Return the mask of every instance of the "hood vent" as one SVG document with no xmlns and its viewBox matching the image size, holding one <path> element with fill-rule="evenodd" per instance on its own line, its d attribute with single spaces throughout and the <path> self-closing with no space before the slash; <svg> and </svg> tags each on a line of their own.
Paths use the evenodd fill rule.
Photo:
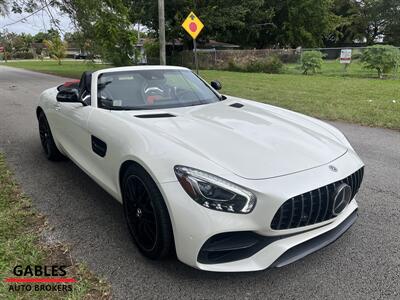
<svg viewBox="0 0 400 300">
<path fill-rule="evenodd" d="M 234 103 L 230 105 L 231 107 L 238 108 L 242 108 L 244 105 L 240 103 Z"/>
<path fill-rule="evenodd" d="M 177 116 L 167 113 L 160 113 L 158 114 L 149 114 L 135 115 L 135 117 L 140 118 L 146 119 L 157 118 L 166 118 L 175 117 Z"/>
</svg>

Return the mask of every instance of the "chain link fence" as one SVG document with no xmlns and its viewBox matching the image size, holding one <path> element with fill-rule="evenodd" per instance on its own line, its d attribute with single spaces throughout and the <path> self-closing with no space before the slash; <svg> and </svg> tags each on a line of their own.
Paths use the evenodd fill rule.
<svg viewBox="0 0 400 300">
<path fill-rule="evenodd" d="M 198 61 L 200 69 L 227 69 L 232 62 L 242 62 L 250 60 L 266 58 L 270 56 L 276 56 L 284 63 L 295 63 L 299 61 L 300 57 L 300 52 L 295 49 L 265 49 L 243 50 L 228 50 L 206 49 L 198 49 Z M 191 50 L 185 50 L 167 57 L 167 64 L 182 66 L 190 68 L 194 68 L 195 66 L 194 52 Z M 147 64 L 159 64 L 159 58 L 158 58 L 147 57 Z"/>
<path fill-rule="evenodd" d="M 310 51 L 319 51 L 324 54 L 324 59 L 329 60 L 335 60 L 340 58 L 341 52 L 341 51 L 345 49 L 349 49 L 352 50 L 352 59 L 358 59 L 360 58 L 363 51 L 367 49 L 367 47 L 335 47 L 331 48 L 305 48 L 301 49 L 301 52 Z"/>
<path fill-rule="evenodd" d="M 344 49 L 352 49 L 352 60 L 356 60 L 360 58 L 363 51 L 367 49 L 367 47 L 334 47 L 332 48 L 308 48 L 286 49 L 271 49 L 229 50 L 207 49 L 198 49 L 198 54 L 199 68 L 204 69 L 224 69 L 228 68 L 231 62 L 245 62 L 250 60 L 261 59 L 271 56 L 277 56 L 284 64 L 289 63 L 300 63 L 301 54 L 306 51 L 319 51 L 323 53 L 325 60 L 336 60 L 340 58 L 341 51 Z M 191 50 L 183 50 L 167 57 L 167 64 L 172 65 L 176 65 L 191 68 L 195 68 L 194 52 Z M 147 58 L 147 64 L 151 64 L 154 65 L 159 64 L 159 58 Z"/>
</svg>

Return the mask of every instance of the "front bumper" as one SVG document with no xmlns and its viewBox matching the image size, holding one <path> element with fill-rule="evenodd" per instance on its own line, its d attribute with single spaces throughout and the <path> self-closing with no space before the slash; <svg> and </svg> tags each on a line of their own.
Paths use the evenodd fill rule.
<svg viewBox="0 0 400 300">
<path fill-rule="evenodd" d="M 346 214 L 341 216 L 341 218 L 330 224 L 317 229 L 287 237 L 272 238 L 270 244 L 268 238 L 264 240 L 267 245 L 253 255 L 247 258 L 227 263 L 213 264 L 206 264 L 198 263 L 198 268 L 210 271 L 228 272 L 243 271 L 255 271 L 275 267 L 281 267 L 294 262 L 328 245 L 336 240 L 343 234 L 353 225 L 357 218 L 357 207 L 353 211 L 349 210 Z"/>
<path fill-rule="evenodd" d="M 179 260 L 193 267 L 203 270 L 225 272 L 237 272 L 263 270 L 269 267 L 279 267 L 296 260 L 327 245 L 336 239 L 342 234 L 354 223 L 358 206 L 355 197 L 340 214 L 334 218 L 323 222 L 299 228 L 280 230 L 273 230 L 270 225 L 273 217 L 284 201 L 294 196 L 344 178 L 353 173 L 361 167 L 362 163 L 349 153 L 334 162 L 340 172 L 334 173 L 325 166 L 294 174 L 265 180 L 241 180 L 237 178 L 225 178 L 250 189 L 257 197 L 257 204 L 254 210 L 248 214 L 236 214 L 214 211 L 201 206 L 189 197 L 177 181 L 161 183 L 161 190 L 169 210 L 173 227 L 177 256 Z M 260 237 L 264 241 L 270 241 L 259 247 L 248 256 L 240 255 L 235 259 L 224 262 L 223 260 L 212 263 L 202 256 L 202 249 L 211 238 L 221 233 L 250 232 Z"/>
<path fill-rule="evenodd" d="M 271 266 L 274 267 L 281 267 L 296 261 L 306 256 L 307 255 L 319 250 L 333 242 L 346 232 L 355 222 L 358 216 L 357 210 L 356 210 L 336 227 L 318 236 L 291 248 L 278 258 Z"/>
</svg>

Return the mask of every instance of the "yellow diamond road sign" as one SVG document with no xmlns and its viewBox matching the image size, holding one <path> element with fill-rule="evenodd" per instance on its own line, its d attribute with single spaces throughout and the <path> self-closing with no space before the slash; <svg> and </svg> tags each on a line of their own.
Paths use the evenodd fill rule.
<svg viewBox="0 0 400 300">
<path fill-rule="evenodd" d="M 182 26 L 192 37 L 194 39 L 196 39 L 198 35 L 204 27 L 203 23 L 200 20 L 193 12 L 190 12 L 190 13 L 183 23 Z"/>
</svg>

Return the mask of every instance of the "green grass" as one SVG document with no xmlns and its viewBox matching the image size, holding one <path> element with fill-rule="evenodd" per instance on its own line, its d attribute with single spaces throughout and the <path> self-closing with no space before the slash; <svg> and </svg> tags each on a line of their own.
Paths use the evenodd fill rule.
<svg viewBox="0 0 400 300">
<path fill-rule="evenodd" d="M 323 66 L 321 74 L 310 76 L 301 75 L 301 71 L 296 64 L 285 65 L 285 74 L 267 74 L 204 70 L 200 70 L 200 75 L 209 81 L 215 79 L 221 80 L 223 87 L 222 93 L 275 105 L 293 110 L 316 117 L 329 120 L 340 120 L 370 126 L 400 129 L 400 80 L 387 79 L 383 80 L 378 79 L 373 71 L 363 69 L 361 64 L 356 62 L 350 66 L 347 73 L 343 75 L 343 66 L 337 61 L 326 61 Z M 78 78 L 84 70 L 108 67 L 103 65 L 88 65 L 83 62 L 65 62 L 59 67 L 55 61 L 25 61 L 21 62 L 9 62 L 7 65 L 48 73 L 71 77 Z"/>
<path fill-rule="evenodd" d="M 337 60 L 324 60 L 324 63 L 320 71 L 318 71 L 318 75 L 331 76 L 367 78 L 372 78 L 377 77 L 374 71 L 363 68 L 362 64 L 358 61 L 354 61 L 348 66 L 346 71 L 343 64 L 342 64 Z M 284 74 L 297 74 L 301 75 L 303 71 L 300 64 L 286 64 L 284 70 Z"/>
<path fill-rule="evenodd" d="M 199 74 L 209 81 L 215 79 L 220 80 L 223 86 L 222 93 L 275 105 L 316 117 L 329 120 L 341 120 L 369 126 L 383 127 L 395 129 L 400 129 L 400 81 L 392 80 L 367 79 L 347 77 L 330 77 L 321 75 L 307 76 L 301 75 L 281 74 L 277 75 L 203 70 Z"/>
<path fill-rule="evenodd" d="M 30 200 L 22 194 L 18 186 L 13 179 L 12 175 L 5 163 L 4 158 L 0 153 L 0 299 L 109 299 L 109 289 L 107 285 L 100 281 L 94 276 L 83 266 L 73 262 L 67 249 L 60 245 L 48 245 L 43 243 L 40 239 L 40 232 L 46 228 L 47 221 L 32 210 Z M 67 266 L 67 275 L 78 280 L 78 283 L 73 283 L 73 291 L 68 293 L 58 292 L 10 292 L 9 289 L 10 284 L 4 282 L 4 278 L 11 277 L 15 277 L 12 272 L 13 268 L 18 265 L 24 266 L 47 265 L 63 265 Z"/>
<path fill-rule="evenodd" d="M 331 76 L 340 77 L 367 78 L 378 78 L 377 71 L 369 69 L 364 68 L 362 63 L 357 60 L 353 60 L 351 64 L 347 66 L 347 70 L 345 70 L 345 66 L 338 61 L 340 60 L 325 60 L 323 65 L 320 71 L 319 70 L 317 75 L 333 77 Z M 285 64 L 283 72 L 285 74 L 293 74 L 302 75 L 302 70 L 300 64 Z M 400 78 L 400 73 L 395 74 L 387 74 L 387 78 Z"/>
</svg>

